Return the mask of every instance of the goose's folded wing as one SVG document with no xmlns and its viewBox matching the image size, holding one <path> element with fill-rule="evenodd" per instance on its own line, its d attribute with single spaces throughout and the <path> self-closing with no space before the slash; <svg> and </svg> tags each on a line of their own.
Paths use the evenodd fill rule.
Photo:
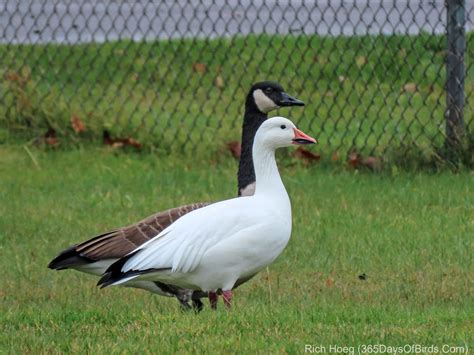
<svg viewBox="0 0 474 355">
<path fill-rule="evenodd" d="M 111 285 L 118 285 L 144 274 L 165 270 L 186 272 L 191 271 L 197 266 L 204 252 L 215 242 L 215 238 L 204 232 L 202 228 L 190 228 L 186 231 L 179 227 L 179 220 L 157 236 L 142 245 L 127 255 L 114 262 L 104 273 L 98 283 L 101 288 Z"/>
<path fill-rule="evenodd" d="M 79 253 L 90 258 L 94 259 L 115 258 L 124 256 L 159 234 L 170 225 L 184 215 L 192 211 L 207 205 L 207 203 L 196 203 L 171 209 L 154 214 L 135 224 L 127 226 L 94 238 L 78 245 L 76 249 Z"/>
<path fill-rule="evenodd" d="M 171 225 L 170 230 L 166 230 L 161 234 L 134 252 L 132 257 L 126 261 L 120 270 L 124 273 L 131 271 L 170 269 L 174 272 L 188 272 L 194 270 L 199 263 L 204 253 L 213 245 L 217 242 L 216 234 L 210 234 L 203 230 L 194 228 L 187 231 L 183 231 L 178 228 L 175 231 Z"/>
<path fill-rule="evenodd" d="M 215 204 L 194 212 L 172 225 L 150 241 L 137 248 L 129 258 L 121 264 L 121 272 L 126 273 L 132 271 L 170 269 L 174 272 L 192 272 L 200 262 L 204 254 L 210 249 L 222 241 L 251 226 L 260 223 L 255 217 L 255 214 L 237 207 L 245 202 L 238 199 L 229 202 L 230 207 L 221 212 L 219 204 Z M 248 221 L 255 218 L 257 220 L 249 224 Z"/>
<path fill-rule="evenodd" d="M 69 248 L 60 253 L 49 265 L 50 268 L 57 269 L 65 268 L 91 262 L 107 259 L 115 259 L 123 257 L 162 232 L 166 228 L 181 217 L 192 211 L 203 207 L 209 205 L 209 203 L 196 203 L 170 209 L 154 214 L 137 223 L 101 234 L 84 242 Z"/>
</svg>

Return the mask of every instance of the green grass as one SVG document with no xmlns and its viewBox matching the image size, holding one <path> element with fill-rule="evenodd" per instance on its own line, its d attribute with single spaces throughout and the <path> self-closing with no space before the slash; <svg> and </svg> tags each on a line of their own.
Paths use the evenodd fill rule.
<svg viewBox="0 0 474 355">
<path fill-rule="evenodd" d="M 294 118 L 303 128 L 315 131 L 327 150 L 346 150 L 355 147 L 366 152 L 381 154 L 402 146 L 413 146 L 426 153 L 443 144 L 445 100 L 445 37 L 423 34 L 419 36 L 370 36 L 333 38 L 312 36 L 252 36 L 240 38 L 208 40 L 177 40 L 141 43 L 127 41 L 72 46 L 48 45 L 0 45 L 0 141 L 15 141 L 19 135 L 29 137 L 45 132 L 47 126 L 53 126 L 63 138 L 63 143 L 79 139 L 70 128 L 70 118 L 77 115 L 90 129 L 84 136 L 100 137 L 103 128 L 107 128 L 117 135 L 131 135 L 145 143 L 162 149 L 189 152 L 192 146 L 202 154 L 211 148 L 208 143 L 217 131 L 224 140 L 239 136 L 244 98 L 251 84 L 259 80 L 272 79 L 281 82 L 287 90 L 308 103 L 305 108 L 286 109 L 279 112 Z M 469 32 L 466 56 L 466 101 L 465 118 L 468 126 L 472 127 L 474 113 L 470 100 L 474 91 L 474 67 L 471 60 L 474 56 L 474 35 Z M 192 69 L 195 63 L 203 63 L 207 68 L 203 74 Z M 218 88 L 214 82 L 219 75 L 225 86 Z"/>
<path fill-rule="evenodd" d="M 181 313 L 175 300 L 158 297 L 143 291 L 117 287 L 99 290 L 94 277 L 71 271 L 57 272 L 46 269 L 47 262 L 64 248 L 102 231 L 137 220 L 155 211 L 189 202 L 220 200 L 234 195 L 236 163 L 225 157 L 213 163 L 184 160 L 158 155 L 117 154 L 112 151 L 94 148 L 47 152 L 31 149 L 33 160 L 24 148 L 4 145 L 0 150 L 0 267 L 2 274 L 0 281 L 0 353 L 74 352 L 78 353 L 143 352 L 155 353 L 221 351 L 233 353 L 245 351 L 303 353 L 305 344 L 353 346 L 360 344 L 402 345 L 407 344 L 473 346 L 472 315 L 474 311 L 472 250 L 474 190 L 472 172 L 427 174 L 401 173 L 375 175 L 319 166 L 305 168 L 297 164 L 283 164 L 281 171 L 293 204 L 294 227 L 289 246 L 271 267 L 235 291 L 235 308 L 229 313 L 222 308 L 213 313 L 207 305 L 202 314 Z M 367 275 L 366 281 L 358 278 L 362 272 Z"/>
</svg>

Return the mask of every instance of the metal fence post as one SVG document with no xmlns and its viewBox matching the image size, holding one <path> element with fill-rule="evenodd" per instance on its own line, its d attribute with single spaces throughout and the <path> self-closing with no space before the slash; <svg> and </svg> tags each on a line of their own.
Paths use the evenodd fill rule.
<svg viewBox="0 0 474 355">
<path fill-rule="evenodd" d="M 465 24 L 466 20 L 465 5 L 465 0 L 446 0 L 447 12 L 447 47 L 446 68 L 447 72 L 446 93 L 447 106 L 445 115 L 446 121 L 446 137 L 445 144 L 448 159 L 456 159 L 462 151 L 463 146 L 463 142 L 466 136 L 464 120 L 464 106 L 465 102 L 464 91 L 464 79 L 465 74 L 464 63 L 464 56 L 466 44 L 465 35 Z"/>
</svg>

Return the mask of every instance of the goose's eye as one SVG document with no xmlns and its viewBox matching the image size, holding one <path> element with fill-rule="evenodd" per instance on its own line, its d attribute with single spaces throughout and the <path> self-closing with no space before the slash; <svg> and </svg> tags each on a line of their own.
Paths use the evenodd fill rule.
<svg viewBox="0 0 474 355">
<path fill-rule="evenodd" d="M 281 125 L 280 128 L 282 129 L 286 129 L 286 125 Z"/>
<path fill-rule="evenodd" d="M 268 93 L 272 93 L 273 91 L 274 90 L 270 87 L 269 87 L 265 89 L 265 92 Z"/>
</svg>

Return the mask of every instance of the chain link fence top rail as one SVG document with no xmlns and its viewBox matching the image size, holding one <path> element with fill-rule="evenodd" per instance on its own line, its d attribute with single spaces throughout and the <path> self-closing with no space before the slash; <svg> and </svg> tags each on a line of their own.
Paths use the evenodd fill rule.
<svg viewBox="0 0 474 355">
<path fill-rule="evenodd" d="M 384 154 L 410 145 L 428 151 L 443 144 L 445 136 L 446 97 L 447 13 L 445 1 L 371 1 L 367 0 L 311 1 L 229 1 L 213 0 L 171 1 L 110 1 L 46 0 L 38 1 L 0 0 L 0 142 L 17 135 L 34 138 L 51 129 L 61 136 L 77 141 L 82 136 L 98 137 L 107 129 L 114 136 L 130 136 L 150 145 L 194 151 L 197 147 L 210 148 L 217 133 L 224 140 L 239 140 L 244 98 L 252 83 L 262 80 L 279 81 L 289 93 L 305 101 L 307 107 L 281 110 L 281 114 L 292 118 L 300 126 L 318 137 L 321 151 L 346 152 L 353 149 L 372 154 Z M 468 132 L 472 131 L 474 79 L 474 0 L 465 0 L 466 40 L 464 63 L 464 120 Z"/>
</svg>

